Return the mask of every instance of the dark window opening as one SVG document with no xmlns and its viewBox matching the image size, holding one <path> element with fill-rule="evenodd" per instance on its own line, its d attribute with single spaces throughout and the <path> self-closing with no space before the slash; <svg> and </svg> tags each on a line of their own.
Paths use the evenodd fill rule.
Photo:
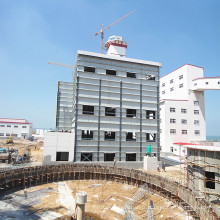
<svg viewBox="0 0 220 220">
<path fill-rule="evenodd" d="M 155 80 L 155 76 L 151 75 L 146 75 L 146 79 L 149 80 Z"/>
<path fill-rule="evenodd" d="M 92 140 L 93 138 L 93 131 L 87 130 L 82 130 L 82 139 L 87 140 Z"/>
<path fill-rule="evenodd" d="M 56 161 L 68 161 L 69 159 L 69 152 L 56 152 Z"/>
<path fill-rule="evenodd" d="M 135 132 L 127 132 L 126 135 L 126 141 L 136 141 L 136 136 Z"/>
<path fill-rule="evenodd" d="M 105 131 L 105 140 L 115 140 L 115 132 L 111 132 Z"/>
<path fill-rule="evenodd" d="M 135 118 L 136 116 L 136 110 L 134 109 L 127 109 L 126 112 L 126 117 L 130 117 Z"/>
<path fill-rule="evenodd" d="M 115 153 L 104 153 L 104 161 L 113 161 L 115 156 Z"/>
<path fill-rule="evenodd" d="M 112 75 L 116 76 L 116 71 L 114 70 L 106 70 L 106 75 Z"/>
<path fill-rule="evenodd" d="M 215 181 L 214 183 L 215 179 L 215 173 L 213 172 L 205 171 L 206 183 L 206 188 L 215 189 Z"/>
<path fill-rule="evenodd" d="M 136 153 L 126 153 L 126 161 L 136 161 Z"/>
<path fill-rule="evenodd" d="M 105 108 L 105 116 L 115 116 L 116 112 L 116 108 L 106 107 Z"/>
<path fill-rule="evenodd" d="M 94 106 L 84 105 L 83 106 L 83 114 L 87 114 L 94 115 Z"/>
<path fill-rule="evenodd" d="M 136 73 L 127 72 L 127 77 L 134 78 L 136 78 Z"/>
<path fill-rule="evenodd" d="M 95 68 L 94 67 L 90 67 L 84 66 L 84 72 L 91 72 L 95 73 Z"/>
<path fill-rule="evenodd" d="M 147 133 L 146 136 L 146 140 L 149 142 L 155 142 L 156 140 L 156 134 L 154 133 Z"/>
<path fill-rule="evenodd" d="M 156 112 L 155 111 L 147 110 L 146 113 L 146 118 L 149 119 L 155 119 L 156 115 Z"/>
<path fill-rule="evenodd" d="M 88 161 L 92 161 L 93 155 L 93 153 L 81 153 L 81 161 L 85 161 L 83 162 Z"/>
</svg>

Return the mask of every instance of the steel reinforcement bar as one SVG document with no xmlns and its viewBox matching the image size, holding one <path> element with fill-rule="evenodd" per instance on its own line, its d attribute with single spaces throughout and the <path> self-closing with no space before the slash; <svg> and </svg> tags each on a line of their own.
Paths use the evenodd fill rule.
<svg viewBox="0 0 220 220">
<path fill-rule="evenodd" d="M 207 220 L 214 220 L 220 218 L 212 208 L 209 202 L 200 197 L 190 189 L 178 183 L 162 177 L 137 170 L 122 168 L 116 168 L 104 166 L 87 164 L 72 164 L 70 165 L 54 165 L 40 166 L 7 170 L 0 173 L 0 195 L 9 193 L 13 190 L 54 182 L 68 180 L 88 180 L 93 179 L 98 180 L 117 181 L 123 183 L 132 184 L 138 187 L 146 183 L 150 190 L 164 197 L 166 197 L 182 206 L 189 214 L 195 218 Z"/>
</svg>

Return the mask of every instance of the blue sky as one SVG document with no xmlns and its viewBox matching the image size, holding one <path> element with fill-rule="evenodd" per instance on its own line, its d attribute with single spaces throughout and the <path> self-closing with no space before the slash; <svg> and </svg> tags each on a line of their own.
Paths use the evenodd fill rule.
<svg viewBox="0 0 220 220">
<path fill-rule="evenodd" d="M 124 37 L 128 44 L 127 57 L 152 61 L 162 62 L 161 76 L 187 63 L 204 67 L 204 73 L 205 77 L 214 76 L 220 76 L 219 64 L 220 60 L 220 0 L 209 1 L 201 0 L 111 0 L 26 0 L 0 0 L 0 49 L 1 83 L 0 90 L 1 98 L 0 117 L 17 118 L 25 118 L 34 123 L 35 128 L 55 128 L 56 103 L 57 81 L 71 81 L 73 73 L 71 69 L 56 66 L 48 65 L 48 61 L 54 61 L 69 64 L 75 64 L 76 53 L 77 49 L 95 52 L 100 52 L 100 36 L 93 35 L 101 29 L 101 24 L 108 25 L 133 10 L 138 9 L 135 13 L 109 29 L 105 33 L 105 41 L 110 36 L 115 34 Z M 220 91 L 205 91 L 207 135 L 220 135 Z"/>
</svg>

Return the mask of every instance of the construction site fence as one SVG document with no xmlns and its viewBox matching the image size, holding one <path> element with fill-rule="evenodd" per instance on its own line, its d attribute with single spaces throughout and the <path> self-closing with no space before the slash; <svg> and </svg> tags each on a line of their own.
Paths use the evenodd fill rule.
<svg viewBox="0 0 220 220">
<path fill-rule="evenodd" d="M 13 191 L 28 187 L 54 182 L 68 180 L 100 180 L 115 181 L 123 183 L 136 185 L 138 187 L 146 183 L 148 187 L 151 191 L 169 199 L 181 206 L 192 216 L 196 219 L 213 220 L 220 218 L 218 214 L 213 208 L 209 202 L 185 186 L 179 183 L 163 177 L 145 172 L 137 170 L 124 168 L 120 168 L 88 164 L 72 164 L 70 165 L 51 165 L 28 167 L 6 170 L 0 172 L 0 192 L 1 196 L 9 193 Z"/>
</svg>

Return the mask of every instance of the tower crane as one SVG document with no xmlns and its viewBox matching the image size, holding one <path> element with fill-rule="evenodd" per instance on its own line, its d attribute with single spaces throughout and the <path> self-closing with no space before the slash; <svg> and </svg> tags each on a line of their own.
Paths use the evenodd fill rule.
<svg viewBox="0 0 220 220">
<path fill-rule="evenodd" d="M 96 36 L 101 33 L 101 53 L 103 53 L 103 46 L 104 32 L 107 28 L 108 29 L 122 20 L 128 16 L 132 14 L 136 11 L 136 9 L 134 10 L 121 18 L 108 26 L 104 28 L 104 25 L 102 25 L 102 29 L 94 35 Z"/>
</svg>

